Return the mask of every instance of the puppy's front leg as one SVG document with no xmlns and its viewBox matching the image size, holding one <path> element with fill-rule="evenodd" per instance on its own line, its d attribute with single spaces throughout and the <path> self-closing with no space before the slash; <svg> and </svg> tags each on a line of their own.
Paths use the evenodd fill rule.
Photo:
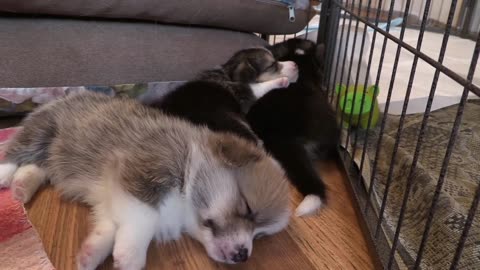
<svg viewBox="0 0 480 270">
<path fill-rule="evenodd" d="M 153 209 L 145 209 L 148 207 L 143 205 L 142 209 L 137 209 L 133 212 L 128 211 L 126 214 L 130 216 L 121 219 L 115 238 L 114 251 L 113 249 L 114 265 L 115 269 L 124 270 L 141 270 L 145 265 L 148 246 L 153 238 L 155 231 L 155 215 L 152 213 Z"/>
<path fill-rule="evenodd" d="M 77 270 L 94 270 L 107 256 L 111 254 L 114 242 L 114 239 L 116 231 L 116 226 L 111 218 L 107 209 L 103 203 L 94 207 L 94 219 L 95 223 L 94 228 L 82 245 L 81 249 L 77 257 Z"/>
<path fill-rule="evenodd" d="M 288 87 L 289 83 L 289 81 L 287 77 L 282 77 L 272 80 L 258 83 L 254 83 L 250 84 L 250 88 L 251 88 L 254 94 L 257 99 L 261 97 L 270 91 L 274 89 L 280 88 L 284 88 Z"/>
<path fill-rule="evenodd" d="M 13 175 L 13 180 L 11 184 L 12 194 L 15 199 L 20 201 L 26 204 L 32 197 L 41 185 L 45 182 L 47 177 L 46 173 L 44 169 L 34 164 L 27 164 L 19 167 Z"/>
</svg>

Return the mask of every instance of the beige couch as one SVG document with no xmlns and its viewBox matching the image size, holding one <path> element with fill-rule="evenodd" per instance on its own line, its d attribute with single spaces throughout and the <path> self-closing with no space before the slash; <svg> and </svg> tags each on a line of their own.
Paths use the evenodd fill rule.
<svg viewBox="0 0 480 270">
<path fill-rule="evenodd" d="M 288 34 L 299 32 L 306 24 L 308 0 L 209 0 L 203 1 L 169 0 L 4 0 L 0 2 L 0 87 L 44 87 L 94 85 L 108 85 L 156 81 L 175 81 L 188 80 L 200 70 L 212 67 L 221 63 L 235 51 L 246 47 L 265 44 L 263 40 L 252 33 L 271 34 Z M 287 2 L 294 2 L 290 11 Z"/>
</svg>

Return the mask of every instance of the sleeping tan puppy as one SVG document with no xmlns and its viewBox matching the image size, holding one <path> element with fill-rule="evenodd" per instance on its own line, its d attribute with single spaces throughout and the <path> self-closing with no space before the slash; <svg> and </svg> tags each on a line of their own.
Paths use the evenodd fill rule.
<svg viewBox="0 0 480 270">
<path fill-rule="evenodd" d="M 23 128 L 13 140 L 7 151 L 6 160 L 0 167 L 0 187 L 10 186 L 15 198 L 25 203 L 29 201 L 41 184 L 48 181 L 68 198 L 83 202 L 91 206 L 95 224 L 92 231 L 83 244 L 77 259 L 78 269 L 94 269 L 113 251 L 115 268 L 128 270 L 142 269 L 146 261 L 146 252 L 152 238 L 162 241 L 178 239 L 184 231 L 202 243 L 210 257 L 217 261 L 227 263 L 237 263 L 246 261 L 252 252 L 252 241 L 257 235 L 277 233 L 287 225 L 290 214 L 288 204 L 288 185 L 281 167 L 258 146 L 237 136 L 213 132 L 173 117 L 166 116 L 155 109 L 148 108 L 132 100 L 116 99 L 93 93 L 81 93 L 42 106 L 23 121 Z"/>
</svg>

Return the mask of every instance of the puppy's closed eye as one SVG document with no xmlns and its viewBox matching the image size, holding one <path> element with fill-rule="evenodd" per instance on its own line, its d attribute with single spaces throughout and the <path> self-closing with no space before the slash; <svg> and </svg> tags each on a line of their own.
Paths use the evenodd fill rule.
<svg viewBox="0 0 480 270">
<path fill-rule="evenodd" d="M 279 66 L 278 62 L 273 62 L 271 65 L 267 66 L 264 70 L 264 72 L 274 72 L 278 71 L 279 67 Z"/>
<path fill-rule="evenodd" d="M 254 221 L 256 216 L 256 213 L 254 213 L 248 204 L 249 203 L 246 203 L 247 211 L 246 215 L 245 213 L 245 218 L 251 221 Z"/>
<path fill-rule="evenodd" d="M 203 226 L 212 230 L 212 231 L 216 230 L 217 226 L 215 222 L 211 219 L 207 219 L 203 221 Z"/>
<path fill-rule="evenodd" d="M 257 73 L 255 69 L 248 60 L 245 60 L 236 67 L 231 75 L 233 81 L 244 82 L 251 82 L 255 81 L 255 77 L 257 76 Z"/>
<path fill-rule="evenodd" d="M 256 235 L 255 233 L 254 239 L 258 239 L 263 237 L 267 235 L 266 233 L 257 233 Z"/>
</svg>

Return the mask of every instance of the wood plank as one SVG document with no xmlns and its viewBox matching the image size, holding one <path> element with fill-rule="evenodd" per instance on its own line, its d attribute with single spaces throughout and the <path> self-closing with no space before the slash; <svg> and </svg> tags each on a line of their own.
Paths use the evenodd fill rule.
<svg viewBox="0 0 480 270">
<path fill-rule="evenodd" d="M 360 225 L 353 206 L 353 200 L 347 190 L 345 175 L 339 170 L 335 164 L 320 164 L 319 169 L 320 175 L 327 185 L 328 191 L 328 201 L 326 206 L 317 215 L 303 218 L 293 218 L 287 231 L 298 245 L 311 261 L 317 269 L 374 269 L 374 264 L 364 237 L 360 229 Z M 292 202 L 300 201 L 301 197 L 299 193 L 293 191 Z"/>
</svg>

